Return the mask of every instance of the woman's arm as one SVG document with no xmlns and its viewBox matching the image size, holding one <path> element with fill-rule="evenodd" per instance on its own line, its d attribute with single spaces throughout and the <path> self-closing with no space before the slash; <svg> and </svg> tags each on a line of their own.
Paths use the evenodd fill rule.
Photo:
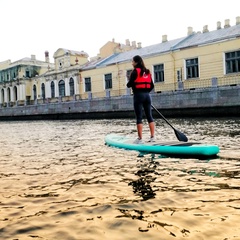
<svg viewBox="0 0 240 240">
<path fill-rule="evenodd" d="M 131 73 L 129 79 L 128 84 L 127 82 L 127 87 L 130 88 L 134 86 L 134 81 L 135 81 L 137 77 L 137 72 L 135 68 Z"/>
</svg>

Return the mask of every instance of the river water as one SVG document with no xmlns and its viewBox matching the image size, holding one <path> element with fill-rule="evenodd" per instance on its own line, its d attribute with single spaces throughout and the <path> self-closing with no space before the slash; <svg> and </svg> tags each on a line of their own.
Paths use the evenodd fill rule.
<svg viewBox="0 0 240 240">
<path fill-rule="evenodd" d="M 208 160 L 169 158 L 148 154 L 141 157 L 137 152 L 114 148 L 104 145 L 104 136 L 109 133 L 118 133 L 136 136 L 135 119 L 105 120 L 32 121 L 12 122 L 0 122 L 0 239 L 82 240 L 125 240 L 146 239 L 150 240 L 187 239 L 235 240 L 240 238 L 240 118 L 225 119 L 173 119 L 169 120 L 176 129 L 185 133 L 190 141 L 198 141 L 219 146 L 221 150 L 217 158 Z M 156 138 L 164 140 L 177 140 L 174 131 L 161 119 L 156 119 Z M 145 123 L 143 132 L 144 138 L 148 138 L 148 129 Z"/>
</svg>

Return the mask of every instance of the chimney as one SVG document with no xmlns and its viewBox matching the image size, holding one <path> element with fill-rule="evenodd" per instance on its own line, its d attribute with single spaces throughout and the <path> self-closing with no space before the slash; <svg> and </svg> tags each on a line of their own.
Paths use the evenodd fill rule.
<svg viewBox="0 0 240 240">
<path fill-rule="evenodd" d="M 35 61 L 36 60 L 36 56 L 35 55 L 31 55 L 31 60 Z"/>
<path fill-rule="evenodd" d="M 49 52 L 47 51 L 45 51 L 45 62 L 49 63 Z"/>
<path fill-rule="evenodd" d="M 239 25 L 240 23 L 240 16 L 236 17 L 236 25 Z"/>
<path fill-rule="evenodd" d="M 126 45 L 129 46 L 130 46 L 130 42 L 129 39 L 126 39 Z"/>
<path fill-rule="evenodd" d="M 188 27 L 188 31 L 187 35 L 189 36 L 189 35 L 193 34 L 193 28 L 192 27 Z"/>
<path fill-rule="evenodd" d="M 230 21 L 231 20 L 227 19 L 226 18 L 224 28 L 226 28 L 230 27 Z"/>
<path fill-rule="evenodd" d="M 217 23 L 217 30 L 221 29 L 221 22 L 219 20 Z"/>
<path fill-rule="evenodd" d="M 112 42 L 115 43 L 115 39 L 113 37 Z"/>
<path fill-rule="evenodd" d="M 135 49 L 136 47 L 136 41 L 132 41 L 132 45 Z"/>
<path fill-rule="evenodd" d="M 208 27 L 208 25 L 205 25 L 203 28 L 203 33 L 209 32 Z"/>
<path fill-rule="evenodd" d="M 169 41 L 167 39 L 167 35 L 162 35 L 162 43 Z"/>
<path fill-rule="evenodd" d="M 137 43 L 138 47 L 136 48 L 142 48 L 141 43 L 142 42 L 139 42 Z"/>
</svg>

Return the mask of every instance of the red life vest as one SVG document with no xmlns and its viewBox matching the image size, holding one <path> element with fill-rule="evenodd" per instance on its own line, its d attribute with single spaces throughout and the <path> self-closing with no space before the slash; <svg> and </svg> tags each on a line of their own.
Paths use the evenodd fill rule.
<svg viewBox="0 0 240 240">
<path fill-rule="evenodd" d="M 135 88 L 138 89 L 150 89 L 151 87 L 151 82 L 152 80 L 150 72 L 149 74 L 147 74 L 143 73 L 143 76 L 140 76 L 141 69 L 140 68 L 136 68 L 136 70 L 138 74 L 138 75 L 135 81 L 134 80 L 135 86 Z"/>
</svg>

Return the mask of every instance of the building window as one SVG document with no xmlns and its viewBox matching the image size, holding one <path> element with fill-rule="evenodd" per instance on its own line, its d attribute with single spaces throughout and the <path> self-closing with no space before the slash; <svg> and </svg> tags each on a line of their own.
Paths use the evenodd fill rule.
<svg viewBox="0 0 240 240">
<path fill-rule="evenodd" d="M 105 83 L 105 89 L 111 89 L 112 87 L 112 74 L 106 74 L 104 75 Z"/>
<path fill-rule="evenodd" d="M 28 70 L 26 70 L 25 75 L 26 78 L 30 78 L 30 71 Z"/>
<path fill-rule="evenodd" d="M 51 83 L 51 98 L 54 98 L 55 96 L 55 85 L 53 81 Z"/>
<path fill-rule="evenodd" d="M 43 83 L 42 82 L 41 87 L 42 98 L 45 99 L 45 84 Z"/>
<path fill-rule="evenodd" d="M 91 92 L 91 79 L 92 78 L 89 77 L 85 78 L 85 92 Z"/>
<path fill-rule="evenodd" d="M 63 67 L 63 61 L 61 60 L 58 61 L 59 67 L 59 69 L 62 69 Z"/>
<path fill-rule="evenodd" d="M 18 87 L 14 86 L 13 91 L 14 96 L 14 100 L 17 101 L 18 99 L 17 92 L 17 88 Z"/>
<path fill-rule="evenodd" d="M 58 86 L 59 84 L 59 96 L 64 97 L 65 95 L 65 84 L 64 80 L 60 80 Z"/>
<path fill-rule="evenodd" d="M 36 85 L 33 85 L 33 95 L 35 101 L 37 98 L 37 92 Z"/>
<path fill-rule="evenodd" d="M 233 73 L 235 73 L 240 72 L 240 51 L 236 51 L 234 52 L 226 53 L 225 56 L 226 72 L 226 74 Z"/>
<path fill-rule="evenodd" d="M 155 83 L 160 82 L 164 82 L 164 65 L 162 64 L 158 64 L 160 65 L 155 65 L 154 68 L 154 81 Z"/>
<path fill-rule="evenodd" d="M 199 73 L 198 58 L 193 58 L 195 59 L 187 59 L 186 62 L 186 79 L 198 78 L 199 77 Z"/>
<path fill-rule="evenodd" d="M 74 81 L 73 78 L 70 78 L 69 83 L 70 92 L 70 96 L 73 96 L 75 93 L 74 85 Z"/>
<path fill-rule="evenodd" d="M 1 103 L 4 103 L 5 99 L 4 98 L 4 89 L 2 89 L 1 92 Z"/>
<path fill-rule="evenodd" d="M 9 87 L 7 90 L 7 99 L 9 103 L 11 100 L 11 91 Z"/>
</svg>

